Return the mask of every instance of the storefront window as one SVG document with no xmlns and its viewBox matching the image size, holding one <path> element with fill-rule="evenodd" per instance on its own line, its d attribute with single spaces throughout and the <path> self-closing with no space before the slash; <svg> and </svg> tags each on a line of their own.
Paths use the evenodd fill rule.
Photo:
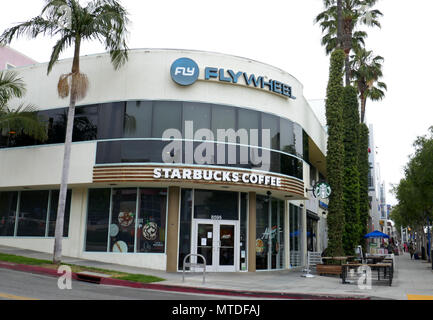
<svg viewBox="0 0 433 320">
<path fill-rule="evenodd" d="M 167 193 L 166 189 L 140 189 L 140 208 L 138 216 L 137 243 L 137 252 L 164 253 L 165 249 L 166 208 L 167 202 Z"/>
<path fill-rule="evenodd" d="M 284 203 L 285 202 L 274 199 L 272 199 L 271 206 L 272 211 L 271 222 L 271 250 L 272 248 L 271 257 L 271 269 L 281 269 L 285 267 L 284 258 Z"/>
<path fill-rule="evenodd" d="M 54 237 L 55 229 L 58 205 L 59 190 L 52 191 L 28 191 L 6 192 L 0 192 L 0 236 L 19 237 Z M 71 201 L 71 190 L 68 190 L 65 208 L 64 219 L 64 227 L 63 236 L 68 237 L 69 222 Z M 15 227 L 16 217 L 16 210 L 18 210 L 18 225 Z M 49 211 L 48 216 L 46 215 L 49 207 Z"/>
<path fill-rule="evenodd" d="M 55 231 L 57 215 L 59 195 L 59 190 L 55 190 L 51 192 L 50 201 L 50 207 L 48 233 L 48 237 L 55 237 Z M 72 193 L 71 190 L 68 190 L 67 193 L 65 209 L 64 214 L 64 222 L 63 237 L 68 237 L 69 225 L 70 216 L 71 198 Z"/>
<path fill-rule="evenodd" d="M 20 205 L 17 236 L 21 236 L 25 237 L 29 236 L 36 237 L 44 237 L 46 230 L 46 224 L 48 201 L 49 191 L 21 191 Z"/>
<path fill-rule="evenodd" d="M 110 251 L 120 253 L 134 252 L 136 213 L 137 188 L 132 188 L 130 189 L 113 189 L 112 200 L 112 204 L 111 223 L 109 228 L 110 238 Z"/>
<path fill-rule="evenodd" d="M 240 223 L 240 271 L 247 271 L 248 241 L 247 237 L 248 227 L 248 194 L 244 193 L 241 193 L 241 200 Z"/>
<path fill-rule="evenodd" d="M 196 190 L 194 196 L 194 219 L 209 219 L 232 220 L 239 220 L 238 203 L 238 193 L 232 192 L 219 191 L 205 190 Z"/>
<path fill-rule="evenodd" d="M 86 245 L 85 250 L 89 252 L 107 252 L 109 219 L 110 209 L 110 205 L 111 189 L 90 189 L 88 193 L 88 210 L 87 217 L 86 240 Z"/>
<path fill-rule="evenodd" d="M 312 212 L 308 211 L 307 212 L 307 250 L 312 252 L 316 252 L 318 250 L 317 245 L 317 224 L 319 219 L 320 219 L 318 215 Z"/>
<path fill-rule="evenodd" d="M 89 189 L 88 211 L 86 241 L 86 251 L 97 252 L 136 253 L 165 253 L 165 248 L 167 201 L 167 189 L 136 188 L 126 188 L 122 189 Z M 138 213 L 137 210 L 137 198 L 138 200 Z"/>
<path fill-rule="evenodd" d="M 291 267 L 297 267 L 301 266 L 301 214 L 302 210 L 298 207 L 291 204 L 290 205 L 290 245 L 290 261 Z"/>
<path fill-rule="evenodd" d="M 179 236 L 179 258 L 178 262 L 179 270 L 182 270 L 183 266 L 183 261 L 186 256 L 191 252 L 191 222 L 192 216 L 193 194 L 193 190 L 189 189 L 182 189 L 181 192 L 180 215 Z"/>
<path fill-rule="evenodd" d="M 256 270 L 267 270 L 269 267 L 268 261 L 269 243 L 269 201 L 268 197 L 262 196 L 257 195 L 256 200 Z"/>
<path fill-rule="evenodd" d="M 0 195 L 0 237 L 9 237 L 14 236 L 17 204 L 18 192 L 1 192 Z"/>
<path fill-rule="evenodd" d="M 284 258 L 284 202 L 279 200 L 270 198 L 265 196 L 257 196 L 256 205 L 256 270 L 270 270 L 281 269 L 285 267 Z"/>
</svg>

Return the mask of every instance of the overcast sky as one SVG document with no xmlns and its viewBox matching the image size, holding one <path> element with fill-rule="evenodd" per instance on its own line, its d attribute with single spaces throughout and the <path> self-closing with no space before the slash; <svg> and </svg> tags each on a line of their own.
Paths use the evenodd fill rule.
<svg viewBox="0 0 433 320">
<path fill-rule="evenodd" d="M 283 69 L 299 79 L 304 86 L 304 95 L 308 100 L 325 98 L 328 75 L 329 60 L 320 44 L 321 30 L 313 22 L 316 15 L 323 10 L 323 0 L 181 0 L 159 0 L 155 1 L 137 0 L 120 0 L 129 11 L 131 20 L 129 42 L 129 48 L 170 48 L 204 50 L 236 55 L 264 62 Z M 369 35 L 365 46 L 385 58 L 384 79 L 388 86 L 387 99 L 374 103 L 369 101 L 367 105 L 367 122 L 374 125 L 374 134 L 381 171 L 381 178 L 386 184 L 388 204 L 396 204 L 395 198 L 390 194 L 390 184 L 399 182 L 403 175 L 403 168 L 413 150 L 412 144 L 416 137 L 427 133 L 429 127 L 433 125 L 432 91 L 430 78 L 433 73 L 431 27 L 432 0 L 380 0 L 377 6 L 385 15 L 381 20 L 382 29 L 367 29 Z M 39 14 L 44 0 L 3 0 L 0 12 L 0 32 L 16 23 L 25 21 Z M 47 62 L 56 39 L 42 38 L 34 40 L 23 39 L 13 42 L 11 46 L 39 62 Z M 85 43 L 82 49 L 82 55 L 104 52 L 104 48 L 96 43 Z M 61 58 L 72 58 L 72 50 L 67 50 Z"/>
</svg>

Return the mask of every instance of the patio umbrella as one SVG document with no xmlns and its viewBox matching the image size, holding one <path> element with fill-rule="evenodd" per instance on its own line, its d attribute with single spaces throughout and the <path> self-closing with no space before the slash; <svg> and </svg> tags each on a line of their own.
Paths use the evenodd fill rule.
<svg viewBox="0 0 433 320">
<path fill-rule="evenodd" d="M 374 231 L 365 235 L 364 234 L 364 238 L 391 238 L 388 235 L 376 230 L 377 231 Z"/>
</svg>

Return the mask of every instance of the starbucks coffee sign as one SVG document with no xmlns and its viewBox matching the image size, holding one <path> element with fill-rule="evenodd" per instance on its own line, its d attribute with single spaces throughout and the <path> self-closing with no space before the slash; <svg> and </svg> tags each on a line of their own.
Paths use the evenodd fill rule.
<svg viewBox="0 0 433 320">
<path fill-rule="evenodd" d="M 282 179 L 279 177 L 256 173 L 251 173 L 232 171 L 198 169 L 172 168 L 155 168 L 153 172 L 153 178 L 156 179 L 184 180 L 189 181 L 208 181 L 232 183 L 239 183 L 248 185 L 257 185 L 277 187 L 282 187 Z"/>
</svg>

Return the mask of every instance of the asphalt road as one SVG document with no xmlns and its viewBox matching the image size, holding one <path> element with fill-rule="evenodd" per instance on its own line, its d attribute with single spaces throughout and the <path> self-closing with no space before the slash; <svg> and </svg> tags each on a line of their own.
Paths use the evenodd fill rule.
<svg viewBox="0 0 433 320">
<path fill-rule="evenodd" d="M 72 281 L 72 290 L 64 290 L 59 289 L 57 283 L 59 278 L 5 269 L 0 269 L 0 300 L 100 300 L 216 300 L 230 299 L 230 297 L 215 296 L 168 292 L 152 290 L 130 288 L 124 287 L 100 285 L 77 281 Z"/>
</svg>

